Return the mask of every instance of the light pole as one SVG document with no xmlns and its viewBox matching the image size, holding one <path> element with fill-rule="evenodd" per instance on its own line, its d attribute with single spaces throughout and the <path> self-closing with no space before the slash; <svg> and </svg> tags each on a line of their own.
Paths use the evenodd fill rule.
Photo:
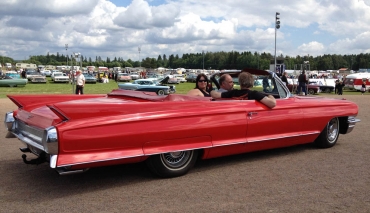
<svg viewBox="0 0 370 213">
<path fill-rule="evenodd" d="M 141 67 L 140 55 L 141 47 L 138 47 L 139 57 L 139 67 Z"/>
<path fill-rule="evenodd" d="M 274 71 L 276 74 L 276 63 L 277 65 L 276 56 L 276 43 L 277 29 L 281 28 L 280 27 L 280 17 L 277 16 L 281 14 L 278 12 L 276 12 L 275 27 L 275 52 L 274 61 L 275 59 L 274 68 L 275 70 Z"/>
<path fill-rule="evenodd" d="M 73 63 L 71 63 L 72 67 L 71 72 L 70 72 L 72 83 L 71 81 L 72 87 L 72 94 L 73 94 L 75 90 L 74 86 L 75 82 L 75 78 L 73 70 L 74 70 L 73 67 Z M 80 56 L 80 53 L 73 53 L 74 55 L 74 57 L 76 61 L 76 69 L 78 64 L 77 61 L 77 60 Z"/>
<path fill-rule="evenodd" d="M 203 60 L 203 71 L 204 69 L 204 50 L 202 50 Z"/>
<path fill-rule="evenodd" d="M 68 44 L 65 44 L 66 51 L 67 65 L 68 67 L 68 53 L 67 48 L 68 50 Z"/>
</svg>

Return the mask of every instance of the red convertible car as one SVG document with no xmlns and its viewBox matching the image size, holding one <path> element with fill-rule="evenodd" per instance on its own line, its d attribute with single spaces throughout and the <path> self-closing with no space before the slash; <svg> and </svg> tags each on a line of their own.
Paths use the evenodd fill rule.
<svg viewBox="0 0 370 213">
<path fill-rule="evenodd" d="M 227 73 L 235 77 L 241 72 L 247 71 L 256 76 L 268 76 L 272 85 L 269 93 L 277 99 L 276 107 L 272 109 L 254 100 L 215 99 L 175 94 L 164 96 L 158 96 L 154 93 L 148 92 L 121 90 L 114 90 L 107 95 L 7 95 L 19 108 L 5 115 L 5 123 L 8 130 L 8 137 L 17 137 L 25 146 L 21 148 L 22 152 L 35 154 L 36 158 L 29 160 L 25 154 L 21 155 L 26 164 L 39 164 L 47 161 L 49 166 L 60 174 L 68 174 L 82 172 L 94 167 L 145 161 L 151 171 L 162 177 L 174 177 L 186 174 L 198 160 L 249 152 L 308 143 L 313 143 L 322 148 L 327 148 L 335 145 L 340 134 L 347 134 L 352 130 L 357 122 L 358 105 L 346 100 L 317 97 L 293 96 L 275 73 L 261 70 L 246 69 L 241 71 L 222 72 L 211 76 L 213 87 L 220 88 L 217 81 L 220 76 Z M 262 86 L 254 89 L 262 91 Z"/>
</svg>

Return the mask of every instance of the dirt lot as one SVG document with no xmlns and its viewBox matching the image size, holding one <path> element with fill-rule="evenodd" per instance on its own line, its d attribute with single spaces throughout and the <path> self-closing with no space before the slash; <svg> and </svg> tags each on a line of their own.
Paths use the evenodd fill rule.
<svg viewBox="0 0 370 213">
<path fill-rule="evenodd" d="M 45 164 L 36 166 L 24 164 L 21 159 L 21 152 L 17 149 L 23 145 L 16 139 L 5 139 L 5 129 L 0 127 L 0 172 L 2 176 L 0 180 L 0 212 L 142 212 L 285 212 L 370 212 L 370 128 L 370 95 L 342 96 L 357 103 L 360 109 L 358 117 L 362 120 L 349 135 L 340 135 L 337 145 L 329 149 L 317 149 L 310 145 L 306 145 L 227 157 L 198 162 L 191 172 L 185 176 L 172 179 L 160 179 L 152 175 L 143 164 L 124 165 L 92 169 L 86 173 L 60 177 Z M 0 99 L 0 122 L 3 123 L 4 113 L 16 107 L 7 99 Z"/>
</svg>

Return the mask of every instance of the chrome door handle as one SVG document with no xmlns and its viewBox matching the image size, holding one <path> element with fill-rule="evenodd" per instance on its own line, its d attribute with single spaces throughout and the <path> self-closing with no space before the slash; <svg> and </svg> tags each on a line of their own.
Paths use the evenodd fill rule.
<svg viewBox="0 0 370 213">
<path fill-rule="evenodd" d="M 257 115 L 259 113 L 255 112 L 248 112 L 248 115 L 249 119 L 252 119 L 253 115 Z"/>
</svg>

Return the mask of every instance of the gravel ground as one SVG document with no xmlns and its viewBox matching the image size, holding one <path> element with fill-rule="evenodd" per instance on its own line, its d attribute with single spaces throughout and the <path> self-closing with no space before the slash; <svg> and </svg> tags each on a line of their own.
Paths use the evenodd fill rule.
<svg viewBox="0 0 370 213">
<path fill-rule="evenodd" d="M 144 164 L 123 165 L 91 169 L 87 173 L 65 176 L 59 176 L 45 164 L 36 166 L 24 164 L 21 159 L 21 152 L 17 149 L 23 145 L 16 139 L 5 139 L 5 129 L 0 127 L 0 171 L 2 175 L 0 183 L 0 212 L 137 212 L 291 212 L 370 212 L 370 170 L 369 155 L 370 151 L 369 132 L 370 112 L 369 107 L 370 95 L 346 95 L 342 97 L 356 102 L 360 109 L 358 117 L 361 121 L 349 135 L 340 135 L 337 145 L 329 149 L 317 149 L 310 145 L 304 145 L 287 148 L 245 154 L 197 162 L 196 166 L 186 176 L 170 179 L 160 179 L 150 173 Z M 4 113 L 16 107 L 7 99 L 0 99 L 0 122 L 3 123 Z M 340 96 L 329 95 L 336 98 Z"/>
</svg>

